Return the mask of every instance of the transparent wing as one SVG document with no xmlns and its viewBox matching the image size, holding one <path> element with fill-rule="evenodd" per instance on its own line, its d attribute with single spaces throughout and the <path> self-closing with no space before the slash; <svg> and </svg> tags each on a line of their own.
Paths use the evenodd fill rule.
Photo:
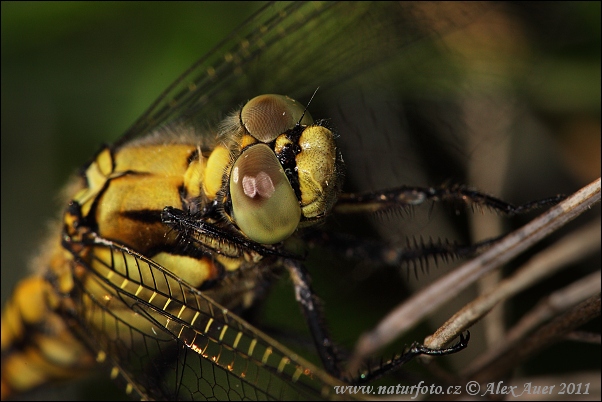
<svg viewBox="0 0 602 402">
<path fill-rule="evenodd" d="M 68 247 L 86 273 L 78 276 L 79 294 L 75 304 L 82 337 L 95 350 L 112 364 L 127 381 L 126 389 L 146 399 L 189 400 L 215 399 L 220 400 L 250 400 L 331 399 L 334 391 L 333 386 L 342 384 L 248 324 L 201 292 L 191 287 L 159 265 L 132 250 L 110 241 L 93 237 L 88 242 Z"/>
<path fill-rule="evenodd" d="M 438 185 L 446 181 L 469 184 L 500 196 L 503 185 L 490 178 L 479 181 L 495 184 L 483 186 L 474 177 L 480 163 L 503 175 L 509 160 L 497 162 L 498 152 L 518 140 L 525 142 L 537 141 L 537 135 L 521 126 L 533 123 L 532 105 L 527 106 L 523 100 L 542 96 L 540 92 L 548 84 L 542 74 L 544 59 L 527 27 L 529 13 L 537 13 L 545 24 L 547 16 L 541 10 L 486 3 L 399 3 L 339 2 L 277 3 L 267 5 L 181 76 L 138 120 L 117 144 L 142 135 L 164 124 L 187 123 L 196 129 L 199 135 L 213 137 L 221 119 L 249 99 L 261 93 L 281 93 L 307 104 L 314 90 L 320 88 L 309 109 L 315 119 L 327 119 L 338 135 L 337 143 L 346 162 L 346 191 L 376 190 L 401 185 Z M 392 217 L 378 233 L 397 241 L 405 241 L 404 223 Z M 428 219 L 432 228 L 424 234 L 455 237 L 449 222 L 440 224 L 450 229 L 441 231 L 436 219 Z M 550 195 L 532 190 L 534 194 L 510 201 L 518 203 Z M 408 233 L 416 233 L 416 228 L 408 228 Z"/>
<path fill-rule="evenodd" d="M 256 95 L 266 93 L 285 94 L 306 104 L 315 90 L 320 88 L 309 109 L 315 119 L 326 119 L 338 136 L 337 143 L 346 162 L 346 191 L 376 190 L 403 184 L 439 184 L 445 180 L 465 182 L 460 161 L 470 153 L 463 145 L 464 119 L 455 108 L 458 96 L 477 95 L 482 89 L 469 90 L 462 80 L 467 73 L 460 53 L 441 39 L 465 29 L 500 7 L 486 3 L 448 4 L 343 2 L 277 3 L 268 4 L 176 80 L 116 144 L 121 144 L 146 134 L 162 125 L 183 124 L 194 127 L 200 136 L 214 137 L 221 119 Z M 405 240 L 404 224 L 394 218 L 379 233 L 396 241 Z M 447 155 L 437 166 L 431 166 L 433 154 Z M 414 111 L 431 111 L 417 122 L 408 120 L 419 114 Z M 498 85 L 505 85 L 511 74 L 506 72 Z"/>
<path fill-rule="evenodd" d="M 351 91 L 366 90 L 373 84 L 392 85 L 397 89 L 405 87 L 408 93 L 421 85 L 416 82 L 408 84 L 412 79 L 420 78 L 423 85 L 451 64 L 434 45 L 434 38 L 467 25 L 490 8 L 482 4 L 447 7 L 443 5 L 431 7 L 415 3 L 384 4 L 363 2 L 348 2 L 334 3 L 324 2 L 294 3 L 278 2 L 267 5 L 175 81 L 136 122 L 119 142 L 144 134 L 160 125 L 180 120 L 190 121 L 201 129 L 212 128 L 223 116 L 259 93 L 283 93 L 306 102 L 312 94 L 319 87 L 316 103 L 310 110 L 320 110 L 315 106 L 328 104 L 332 110 L 349 105 L 350 100 L 342 104 L 339 98 L 342 93 L 357 96 Z M 436 68 L 437 72 L 411 71 L 424 61 L 433 65 L 443 63 Z M 383 88 L 372 88 L 371 93 L 381 93 Z"/>
</svg>

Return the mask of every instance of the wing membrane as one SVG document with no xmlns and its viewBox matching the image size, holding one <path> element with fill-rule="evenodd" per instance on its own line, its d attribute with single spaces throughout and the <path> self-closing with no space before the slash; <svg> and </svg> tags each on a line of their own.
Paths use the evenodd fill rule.
<svg viewBox="0 0 602 402">
<path fill-rule="evenodd" d="M 121 245 L 97 237 L 83 250 L 91 256 L 76 255 L 78 262 L 88 273 L 80 279 L 81 302 L 76 304 L 81 308 L 82 326 L 87 329 L 84 333 L 95 338 L 90 344 L 112 358 L 125 377 L 136 379 L 136 386 L 147 396 L 153 398 L 198 399 L 317 399 L 330 398 L 337 381 L 265 335 L 199 291 L 193 288 L 151 260 Z"/>
<path fill-rule="evenodd" d="M 209 124 L 216 124 L 223 115 L 259 93 L 283 93 L 305 102 L 317 87 L 321 87 L 319 99 L 342 84 L 356 89 L 361 77 L 371 71 L 399 66 L 400 60 L 405 64 L 404 70 L 398 70 L 398 79 L 410 81 L 403 73 L 422 76 L 421 83 L 429 79 L 423 72 L 410 71 L 424 57 L 441 57 L 431 49 L 433 38 L 467 24 L 486 9 L 483 5 L 426 7 L 417 3 L 321 2 L 299 3 L 276 2 L 267 5 L 175 81 L 137 121 L 119 142 L 123 143 L 133 137 L 146 133 L 159 125 L 181 119 L 190 120 L 204 128 Z M 414 56 L 408 47 L 418 44 Z"/>
</svg>

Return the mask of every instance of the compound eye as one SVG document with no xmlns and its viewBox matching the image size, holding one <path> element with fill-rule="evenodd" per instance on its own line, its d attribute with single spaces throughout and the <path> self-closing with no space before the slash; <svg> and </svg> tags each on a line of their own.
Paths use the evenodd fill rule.
<svg viewBox="0 0 602 402">
<path fill-rule="evenodd" d="M 300 104 L 294 100 L 285 96 L 269 94 L 258 96 L 247 102 L 241 111 L 241 121 L 248 133 L 261 142 L 268 143 L 272 141 L 281 134 L 292 128 L 300 121 L 301 125 L 309 125 L 314 122 L 307 111 L 304 116 L 305 108 Z"/>
<path fill-rule="evenodd" d="M 252 240 L 264 244 L 274 244 L 287 238 L 295 231 L 300 221 L 301 211 L 300 205 L 280 163 L 271 149 L 266 144 L 257 144 L 246 149 L 235 162 L 230 177 L 230 192 L 232 203 L 232 211 L 233 219 L 244 234 Z"/>
</svg>

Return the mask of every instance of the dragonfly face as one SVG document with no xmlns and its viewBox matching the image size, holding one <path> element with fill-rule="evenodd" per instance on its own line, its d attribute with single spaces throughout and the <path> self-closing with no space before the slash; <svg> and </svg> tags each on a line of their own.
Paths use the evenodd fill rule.
<svg viewBox="0 0 602 402">
<path fill-rule="evenodd" d="M 473 170 L 495 172 L 501 170 L 487 165 L 493 152 L 512 141 L 534 141 L 543 136 L 525 128 L 516 138 L 511 136 L 518 115 L 523 128 L 536 125 L 517 99 L 526 99 L 513 93 L 507 99 L 495 96 L 503 91 L 494 90 L 482 94 L 469 88 L 477 83 L 463 80 L 465 74 L 447 58 L 441 58 L 439 47 L 422 38 L 431 38 L 432 31 L 457 35 L 471 28 L 471 23 L 483 17 L 482 10 L 466 11 L 462 15 L 446 19 L 452 23 L 431 26 L 420 9 L 406 7 L 409 16 L 404 29 L 422 33 L 402 39 L 410 43 L 394 42 L 392 48 L 366 55 L 364 62 L 353 61 L 358 56 L 354 48 L 334 47 L 330 59 L 327 51 L 299 51 L 294 47 L 267 54 L 260 63 L 243 61 L 241 66 L 248 69 L 244 75 L 237 75 L 235 68 L 224 75 L 234 80 L 222 89 L 213 83 L 208 87 L 216 92 L 205 92 L 212 104 L 193 114 L 195 126 L 211 125 L 252 97 L 264 93 L 285 93 L 305 103 L 316 88 L 321 87 L 309 109 L 315 118 L 326 118 L 336 131 L 347 170 L 347 191 L 380 189 L 403 184 L 438 184 L 450 178 L 499 194 L 499 190 L 464 176 L 464 161 L 485 160 L 486 168 Z M 570 192 L 578 186 L 561 183 L 555 179 L 552 187 L 549 177 L 559 178 L 564 171 L 551 154 L 549 138 L 543 135 L 544 139 L 536 145 L 548 151 L 521 156 L 521 163 L 528 159 L 532 165 L 511 164 L 506 175 L 509 181 L 506 198 L 520 202 L 562 192 Z M 454 238 L 455 223 L 449 224 L 449 217 L 437 210 L 432 217 L 423 218 L 418 211 L 413 219 L 398 219 L 394 216 L 377 220 L 368 237 L 382 237 L 391 242 L 405 239 L 405 229 L 411 235 L 418 233 Z M 355 311 L 370 310 L 375 303 L 385 310 L 401 298 L 396 290 L 390 288 L 391 300 L 382 296 L 382 275 L 379 286 L 353 285 L 355 292 L 349 291 L 350 300 L 361 293 L 361 302 L 347 310 Z M 328 228 L 358 233 L 367 226 L 365 221 L 340 219 L 326 224 Z M 335 43 L 348 26 L 342 26 L 339 31 L 319 28 L 315 36 L 326 33 L 333 36 L 321 38 L 306 37 L 305 47 L 313 43 Z M 487 127 L 484 136 L 466 139 L 457 125 L 459 121 L 462 126 L 472 118 L 476 120 L 475 125 Z M 337 297 L 326 295 L 327 312 L 336 317 L 343 314 L 336 310 Z M 321 272 L 314 274 L 316 281 L 331 284 L 346 271 L 335 273 L 320 279 Z M 8 266 L 16 266 L 5 262 L 6 236 L 3 236 L 2 271 L 3 279 Z M 325 16 L 319 22 L 332 23 L 335 13 L 326 9 L 318 12 Z M 480 70 L 474 65 L 478 79 L 491 78 L 490 69 Z M 91 141 L 90 156 L 98 143 L 111 140 L 104 132 L 102 138 Z M 331 265 L 334 259 L 327 254 L 312 260 Z M 505 66 L 506 70 L 494 76 L 512 76 L 512 66 Z M 506 124 L 510 126 L 508 130 L 492 133 L 492 121 L 497 129 Z M 458 94 L 465 96 L 464 109 L 459 110 Z M 359 40 L 353 41 L 362 48 L 369 49 L 369 45 Z M 348 337 L 344 329 L 337 334 L 336 339 Z M 427 118 L 425 110 L 437 113 L 435 118 Z M 5 174 L 12 170 L 4 168 L 3 173 L 3 191 L 6 184 Z M 7 210 L 3 192 L 3 223 Z M 320 61 L 309 59 L 307 55 L 325 57 Z M 425 93 L 416 95 L 416 88 L 426 88 Z M 379 317 L 369 317 L 367 328 Z M 353 287 L 347 281 L 337 289 Z M 111 134 L 124 131 L 120 128 L 108 130 Z M 79 158 L 70 165 L 82 164 L 84 158 Z M 266 65 L 282 67 L 266 71 Z M 220 72 L 216 70 L 216 80 L 221 83 Z M 277 64 L 274 60 L 288 60 L 285 64 Z M 537 176 L 537 165 L 545 174 Z M 450 93 L 441 93 L 439 88 L 447 88 Z M 500 26 L 512 26 L 511 22 L 505 21 Z M 65 153 L 79 154 L 78 148 Z M 366 271 L 360 269 L 353 272 L 365 275 Z M 546 170 L 540 166 L 558 165 Z M 432 276 L 441 273 L 431 268 Z M 477 132 L 474 126 L 465 132 Z M 401 58 L 393 57 L 398 49 Z M 464 117 L 458 120 L 458 113 L 464 113 Z M 537 77 L 538 73 L 530 73 L 529 77 Z M 346 60 L 353 60 L 344 69 Z M 442 162 L 443 172 L 436 162 Z M 381 298 L 375 302 L 374 293 Z"/>
</svg>

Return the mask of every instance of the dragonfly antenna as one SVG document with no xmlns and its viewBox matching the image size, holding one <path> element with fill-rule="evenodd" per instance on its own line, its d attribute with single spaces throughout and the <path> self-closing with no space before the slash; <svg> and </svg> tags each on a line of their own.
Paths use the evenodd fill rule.
<svg viewBox="0 0 602 402">
<path fill-rule="evenodd" d="M 308 108 L 316 94 L 320 87 L 317 87 L 313 93 L 305 108 L 303 113 L 298 122 L 297 121 L 297 126 L 299 126 L 305 115 L 308 109 Z"/>
</svg>

